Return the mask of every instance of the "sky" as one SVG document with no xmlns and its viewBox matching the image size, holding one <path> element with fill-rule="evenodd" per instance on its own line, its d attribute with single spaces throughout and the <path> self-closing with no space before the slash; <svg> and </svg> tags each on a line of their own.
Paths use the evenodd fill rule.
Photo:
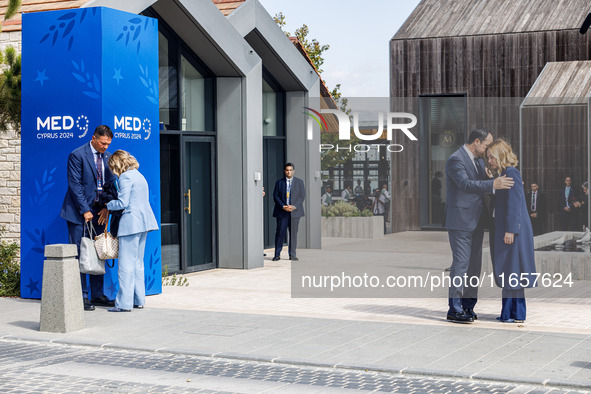
<svg viewBox="0 0 591 394">
<path fill-rule="evenodd" d="M 306 24 L 310 31 L 308 38 L 315 38 L 322 44 L 330 44 L 330 49 L 323 54 L 324 60 L 322 77 L 331 91 L 337 83 L 341 83 L 341 91 L 344 97 L 389 97 L 389 41 L 421 0 L 259 0 L 271 16 L 283 12 L 287 25 L 285 29 L 293 34 L 296 29 Z"/>
</svg>

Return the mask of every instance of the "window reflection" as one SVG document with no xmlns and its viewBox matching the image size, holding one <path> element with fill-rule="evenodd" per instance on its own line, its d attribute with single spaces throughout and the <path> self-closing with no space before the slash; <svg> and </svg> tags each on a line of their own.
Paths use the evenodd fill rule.
<svg viewBox="0 0 591 394">
<path fill-rule="evenodd" d="M 175 58 L 176 48 L 171 48 L 174 44 L 169 41 L 160 31 L 159 33 L 159 91 L 160 113 L 160 119 L 161 129 L 170 130 L 178 130 L 178 103 L 177 80 L 177 70 Z"/>
<path fill-rule="evenodd" d="M 274 88 L 267 80 L 263 79 L 263 136 L 269 137 L 274 136 L 284 136 L 284 128 L 285 94 L 278 88 Z"/>
<path fill-rule="evenodd" d="M 181 56 L 181 91 L 182 97 L 181 126 L 182 131 L 192 130 L 201 131 L 206 130 L 205 119 L 205 79 L 189 61 L 183 56 Z"/>
</svg>

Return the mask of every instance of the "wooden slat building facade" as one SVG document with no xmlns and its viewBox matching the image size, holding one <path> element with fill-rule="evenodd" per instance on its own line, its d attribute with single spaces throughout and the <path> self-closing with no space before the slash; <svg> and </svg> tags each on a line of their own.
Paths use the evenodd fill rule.
<svg viewBox="0 0 591 394">
<path fill-rule="evenodd" d="M 435 209 L 427 200 L 432 192 L 431 180 L 435 171 L 441 171 L 442 156 L 436 166 L 431 156 L 446 138 L 453 137 L 453 149 L 449 148 L 445 154 L 456 149 L 471 130 L 477 127 L 486 127 L 496 136 L 504 137 L 511 143 L 515 151 L 519 152 L 520 106 L 548 62 L 591 60 L 591 33 L 582 35 L 578 30 L 590 9 L 589 2 L 582 0 L 423 0 L 390 41 L 390 91 L 392 110 L 413 112 L 419 117 L 420 143 L 410 144 L 398 136 L 406 151 L 392 155 L 393 232 L 437 227 L 429 213 Z M 556 148 L 556 136 L 549 138 L 532 135 L 524 138 L 524 157 L 519 159 L 524 164 L 524 182 L 537 181 L 548 194 L 555 192 L 563 183 L 565 174 L 576 172 L 575 181 L 580 184 L 586 175 L 586 153 L 558 162 L 550 163 L 547 152 Z M 465 117 L 462 129 L 448 130 L 449 135 L 435 134 L 427 120 L 446 99 L 452 97 L 463 102 L 464 109 L 457 114 Z M 571 107 L 568 119 L 560 118 L 564 122 L 577 123 L 568 137 L 560 140 L 562 152 L 570 152 L 572 148 L 584 146 L 586 152 L 586 117 Z M 524 128 L 530 135 L 538 132 L 532 128 Z M 413 103 L 402 108 L 409 98 L 414 98 Z M 538 181 L 540 172 L 548 172 Z M 449 112 L 442 104 L 440 111 Z M 561 72 L 570 72 L 567 67 Z"/>
</svg>

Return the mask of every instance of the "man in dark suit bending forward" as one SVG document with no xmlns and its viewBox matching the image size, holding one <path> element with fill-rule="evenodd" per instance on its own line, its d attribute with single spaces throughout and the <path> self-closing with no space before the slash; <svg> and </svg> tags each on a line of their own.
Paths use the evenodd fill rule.
<svg viewBox="0 0 591 394">
<path fill-rule="evenodd" d="M 84 231 L 85 223 L 91 221 L 98 234 L 103 233 L 109 214 L 106 205 L 109 199 L 108 195 L 105 191 L 105 185 L 114 182 L 115 178 L 107 165 L 110 154 L 107 149 L 113 139 L 113 134 L 110 128 L 104 124 L 96 128 L 91 141 L 86 143 L 69 154 L 67 167 L 68 189 L 65 196 L 60 216 L 67 221 L 69 237 L 69 243 L 77 245 L 79 250 Z M 103 275 L 89 275 L 90 290 L 87 285 L 87 274 L 81 274 L 81 280 L 84 304 L 84 310 L 91 311 L 95 309 L 94 305 L 112 306 L 115 304 L 105 296 L 103 290 Z"/>
<path fill-rule="evenodd" d="M 475 277 L 480 278 L 481 273 L 483 233 L 488 214 L 483 198 L 484 194 L 493 193 L 493 189 L 510 189 L 514 182 L 512 178 L 500 177 L 493 180 L 486 175 L 483 159 L 488 146 L 493 140 L 492 134 L 487 129 L 475 129 L 469 136 L 468 142 L 462 146 L 448 158 L 446 165 L 447 185 L 446 212 L 444 226 L 448 231 L 453 260 L 450 273 L 449 308 L 447 315 L 447 320 L 460 323 L 469 323 L 478 318 L 473 309 L 477 301 L 477 295 L 478 287 L 470 287 L 470 278 Z"/>
</svg>

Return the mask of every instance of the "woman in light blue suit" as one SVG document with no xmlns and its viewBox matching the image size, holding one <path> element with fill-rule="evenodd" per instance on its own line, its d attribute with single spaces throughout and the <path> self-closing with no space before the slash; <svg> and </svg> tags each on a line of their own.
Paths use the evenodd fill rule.
<svg viewBox="0 0 591 394">
<path fill-rule="evenodd" d="M 108 164 L 110 169 L 118 178 L 119 187 L 117 200 L 110 201 L 106 206 L 110 211 L 117 210 L 124 210 L 120 220 L 118 233 L 119 245 L 119 266 L 118 270 L 119 288 L 114 307 L 108 310 L 111 312 L 130 312 L 132 307 L 143 308 L 145 304 L 144 261 L 144 251 L 148 232 L 158 229 L 157 222 L 149 203 L 149 191 L 147 182 L 138 170 L 139 164 L 135 158 L 126 151 L 118 150 L 110 157 Z"/>
</svg>

